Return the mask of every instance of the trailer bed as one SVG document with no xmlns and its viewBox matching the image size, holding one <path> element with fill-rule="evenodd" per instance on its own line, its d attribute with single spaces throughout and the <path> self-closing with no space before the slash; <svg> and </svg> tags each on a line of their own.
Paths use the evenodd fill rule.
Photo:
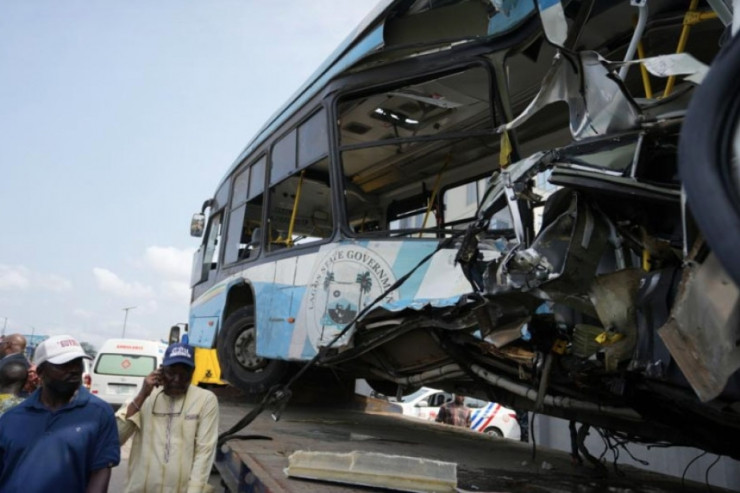
<svg viewBox="0 0 740 493">
<path fill-rule="evenodd" d="M 589 466 L 572 464 L 570 456 L 564 452 L 538 447 L 533 460 L 532 444 L 504 439 L 497 439 L 469 430 L 441 425 L 388 412 L 383 402 L 369 399 L 352 408 L 343 407 L 288 406 L 278 422 L 272 420 L 268 412 L 264 412 L 240 434 L 265 436 L 270 439 L 229 440 L 220 450 L 215 464 L 224 483 L 230 492 L 268 492 L 335 493 L 369 491 L 368 487 L 291 478 L 284 473 L 290 454 L 298 450 L 343 453 L 357 451 L 416 457 L 457 463 L 458 489 L 483 492 L 579 492 L 625 491 L 658 493 L 706 491 L 706 486 L 690 482 L 682 485 L 679 479 L 621 465 L 617 471 L 608 463 L 606 476 Z M 235 423 L 250 409 L 249 405 L 222 404 L 221 428 L 225 429 Z"/>
</svg>

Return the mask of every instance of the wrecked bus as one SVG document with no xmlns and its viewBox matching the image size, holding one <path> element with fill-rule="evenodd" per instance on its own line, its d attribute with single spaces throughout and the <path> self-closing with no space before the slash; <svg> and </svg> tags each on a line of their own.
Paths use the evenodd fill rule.
<svg viewBox="0 0 740 493">
<path fill-rule="evenodd" d="M 248 392 L 262 393 L 286 381 L 305 361 L 331 369 L 337 379 L 365 378 L 380 394 L 404 394 L 426 385 L 582 423 L 580 441 L 591 426 L 619 439 L 694 446 L 737 458 L 740 424 L 737 270 L 696 182 L 712 172 L 685 149 L 701 134 L 710 146 L 709 117 L 696 116 L 696 95 L 715 72 L 714 59 L 736 59 L 738 42 L 731 32 L 733 10 L 722 1 L 562 1 L 394 0 L 381 3 L 244 149 L 191 224 L 191 234 L 204 237 L 193 262 L 190 340 L 193 345 L 217 349 L 224 379 Z M 729 199 L 737 198 L 738 182 L 732 142 L 736 142 L 736 89 L 726 90 L 724 107 L 720 178 Z"/>
</svg>

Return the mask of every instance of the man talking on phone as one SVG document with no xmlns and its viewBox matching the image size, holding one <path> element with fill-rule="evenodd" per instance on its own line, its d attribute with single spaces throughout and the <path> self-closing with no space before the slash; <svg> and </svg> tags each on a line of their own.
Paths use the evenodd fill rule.
<svg viewBox="0 0 740 493">
<path fill-rule="evenodd" d="M 216 396 L 209 391 L 190 384 L 195 366 L 193 348 L 187 344 L 177 343 L 169 346 L 165 352 L 162 367 L 147 375 L 137 396 L 123 405 L 116 414 L 121 446 L 133 435 L 133 442 L 129 457 L 128 478 L 126 492 L 148 493 L 165 491 L 183 493 L 207 492 L 213 490 L 208 481 L 216 451 L 218 432 L 219 409 Z"/>
</svg>

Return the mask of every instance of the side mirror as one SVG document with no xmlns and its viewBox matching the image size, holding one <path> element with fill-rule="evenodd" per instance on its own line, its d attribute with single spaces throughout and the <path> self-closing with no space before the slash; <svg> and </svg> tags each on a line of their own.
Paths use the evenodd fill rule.
<svg viewBox="0 0 740 493">
<path fill-rule="evenodd" d="M 195 213 L 191 219 L 190 232 L 191 236 L 196 237 L 202 237 L 205 227 L 205 215 L 202 213 Z"/>
<path fill-rule="evenodd" d="M 415 407 L 429 407 L 429 404 L 427 400 L 423 400 L 416 403 Z"/>
<path fill-rule="evenodd" d="M 173 344 L 179 342 L 180 340 L 180 327 L 176 325 L 170 328 L 169 339 L 169 344 Z"/>
</svg>

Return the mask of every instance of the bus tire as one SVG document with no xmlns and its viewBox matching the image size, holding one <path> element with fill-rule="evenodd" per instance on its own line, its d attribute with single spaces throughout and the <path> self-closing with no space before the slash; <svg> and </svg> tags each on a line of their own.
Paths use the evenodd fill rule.
<svg viewBox="0 0 740 493">
<path fill-rule="evenodd" d="M 252 306 L 241 308 L 233 312 L 225 321 L 217 345 L 218 358 L 221 365 L 223 375 L 228 382 L 248 394 L 256 394 L 265 392 L 271 387 L 281 382 L 288 370 L 288 363 L 284 361 L 259 357 L 256 352 L 256 328 L 254 320 L 254 310 Z"/>
<path fill-rule="evenodd" d="M 733 280 L 740 286 L 740 262 L 737 255 L 737 249 L 740 242 L 740 172 L 733 170 L 733 146 L 733 141 L 740 133 L 740 45 L 740 35 L 735 35 L 717 55 L 701 85 L 694 91 L 682 128 L 679 143 L 678 161 L 681 180 L 685 189 L 690 209 L 707 242 Z"/>
</svg>

